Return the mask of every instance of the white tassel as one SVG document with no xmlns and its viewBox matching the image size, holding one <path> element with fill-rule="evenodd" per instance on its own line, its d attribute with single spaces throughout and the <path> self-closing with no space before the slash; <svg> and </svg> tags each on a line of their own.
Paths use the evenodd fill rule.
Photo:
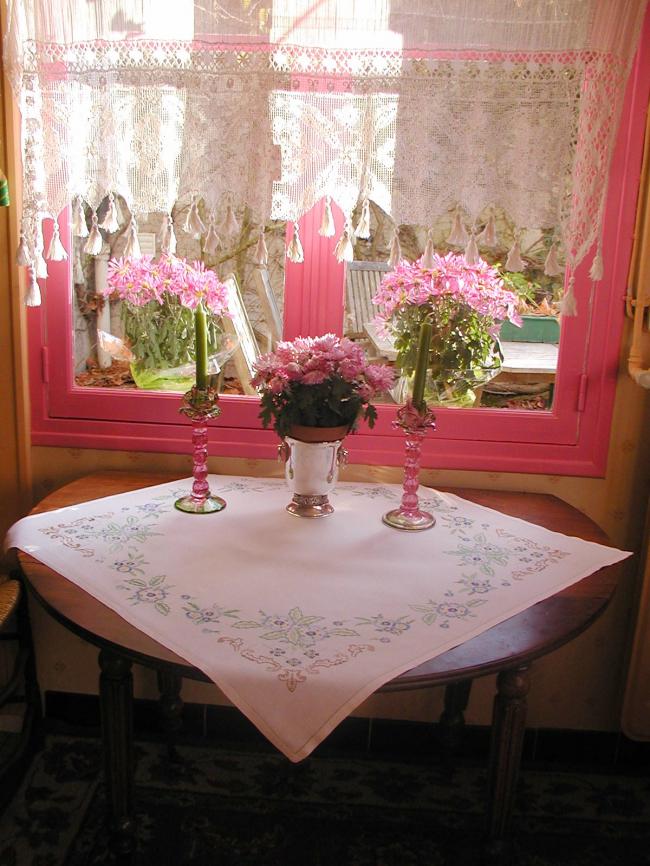
<svg viewBox="0 0 650 866">
<path fill-rule="evenodd" d="M 366 197 L 363 201 L 360 218 L 354 233 L 356 238 L 361 239 L 370 239 L 370 210 L 369 201 Z"/>
<path fill-rule="evenodd" d="M 592 263 L 589 273 L 590 278 L 595 281 L 602 280 L 604 272 L 602 253 L 599 247 Z"/>
<path fill-rule="evenodd" d="M 81 198 L 77 196 L 74 201 L 73 206 L 72 225 L 73 229 L 73 233 L 75 236 L 84 238 L 89 236 L 86 218 Z"/>
<path fill-rule="evenodd" d="M 521 256 L 519 240 L 517 239 L 514 243 L 509 252 L 505 265 L 506 270 L 513 272 L 523 271 L 526 266 Z"/>
<path fill-rule="evenodd" d="M 264 230 L 262 227 L 256 249 L 255 256 L 256 262 L 262 267 L 267 267 L 268 263 L 268 250 L 265 241 Z"/>
<path fill-rule="evenodd" d="M 300 240 L 298 223 L 294 221 L 293 228 L 293 234 L 288 246 L 286 255 L 289 260 L 295 263 L 302 263 L 304 260 L 304 254 L 302 245 Z"/>
<path fill-rule="evenodd" d="M 132 217 L 127 231 L 128 233 L 127 239 L 123 255 L 126 258 L 139 259 L 142 255 L 137 232 L 137 226 L 134 218 Z"/>
<path fill-rule="evenodd" d="M 233 208 L 231 204 L 228 204 L 225 217 L 221 225 L 222 234 L 229 236 L 236 235 L 240 230 L 239 224 L 235 216 Z"/>
<path fill-rule="evenodd" d="M 41 305 L 41 294 L 35 270 L 32 266 L 29 270 L 29 279 L 24 304 L 29 307 L 37 307 Z"/>
<path fill-rule="evenodd" d="M 205 233 L 206 228 L 201 218 L 198 210 L 197 197 L 194 195 L 191 200 L 191 202 L 183 228 L 185 232 L 197 239 L 201 237 Z"/>
<path fill-rule="evenodd" d="M 31 260 L 26 240 L 24 231 L 21 229 L 19 244 L 16 255 L 16 261 L 19 266 L 27 266 L 30 264 Z"/>
<path fill-rule="evenodd" d="M 475 266 L 479 264 L 480 258 L 478 247 L 474 233 L 472 233 L 465 249 L 464 256 L 466 263 L 471 266 Z"/>
<path fill-rule="evenodd" d="M 210 213 L 208 228 L 204 243 L 204 252 L 209 255 L 214 256 L 221 247 L 221 240 L 215 228 L 215 218 L 214 213 Z"/>
<path fill-rule="evenodd" d="M 396 268 L 402 258 L 402 252 L 399 237 L 398 229 L 395 228 L 389 254 L 388 265 L 392 268 Z"/>
<path fill-rule="evenodd" d="M 544 275 L 551 277 L 555 277 L 560 276 L 563 272 L 558 260 L 557 250 L 557 246 L 554 242 L 550 248 L 545 260 L 544 267 Z"/>
<path fill-rule="evenodd" d="M 462 221 L 461 215 L 459 210 L 457 209 L 451 231 L 447 239 L 447 244 L 454 246 L 460 246 L 464 247 L 468 242 L 469 236 Z"/>
<path fill-rule="evenodd" d="M 575 279 L 573 275 L 570 278 L 566 292 L 559 306 L 561 314 L 568 317 L 576 316 L 577 312 L 577 303 L 574 291 L 574 287 Z"/>
<path fill-rule="evenodd" d="M 432 269 L 434 266 L 434 256 L 435 250 L 432 230 L 429 230 L 427 236 L 427 240 L 420 262 L 421 267 L 427 269 Z"/>
<path fill-rule="evenodd" d="M 47 265 L 43 256 L 43 249 L 36 249 L 34 259 L 34 267 L 37 279 L 47 279 L 48 275 Z"/>
<path fill-rule="evenodd" d="M 53 221 L 53 232 L 48 251 L 47 258 L 52 261 L 65 261 L 68 257 L 66 250 L 64 248 L 60 239 L 58 222 L 55 218 Z"/>
<path fill-rule="evenodd" d="M 92 224 L 91 229 L 84 247 L 84 253 L 91 255 L 97 255 L 101 253 L 103 245 L 103 240 L 98 227 L 98 222 L 96 213 L 93 210 L 92 219 Z"/>
<path fill-rule="evenodd" d="M 120 226 L 117 216 L 117 208 L 115 203 L 113 194 L 109 192 L 108 199 L 108 204 L 105 216 L 99 225 L 109 233 L 113 233 L 119 230 Z"/>
<path fill-rule="evenodd" d="M 321 224 L 318 232 L 320 236 L 327 237 L 333 237 L 335 233 L 335 227 L 334 220 L 331 208 L 331 197 L 328 195 L 325 200 L 325 204 Z"/>
<path fill-rule="evenodd" d="M 349 222 L 346 222 L 344 230 L 335 247 L 334 254 L 339 262 L 354 260 L 354 252 L 351 240 L 351 230 Z"/>
<path fill-rule="evenodd" d="M 168 213 L 163 216 L 163 223 L 159 235 L 159 240 L 162 253 L 171 256 L 175 256 L 177 243 L 174 228 L 172 214 Z"/>
<path fill-rule="evenodd" d="M 484 229 L 479 235 L 477 239 L 479 244 L 486 247 L 493 248 L 497 246 L 497 238 L 495 218 L 492 213 L 489 217 Z"/>
</svg>

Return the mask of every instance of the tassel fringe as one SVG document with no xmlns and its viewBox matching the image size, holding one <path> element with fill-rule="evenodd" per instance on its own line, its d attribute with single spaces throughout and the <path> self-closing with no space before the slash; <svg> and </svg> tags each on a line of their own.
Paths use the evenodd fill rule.
<svg viewBox="0 0 650 866">
<path fill-rule="evenodd" d="M 184 225 L 184 231 L 191 235 L 196 239 L 200 238 L 205 233 L 206 228 L 200 216 L 198 209 L 197 196 L 193 195 Z"/>
<path fill-rule="evenodd" d="M 73 234 L 78 237 L 87 238 L 89 235 L 85 214 L 81 199 L 78 195 L 75 199 L 73 206 L 72 224 L 73 230 Z"/>
<path fill-rule="evenodd" d="M 19 244 L 16 255 L 16 261 L 19 266 L 28 266 L 31 260 L 24 232 L 21 229 Z"/>
<path fill-rule="evenodd" d="M 399 237 L 397 226 L 394 231 L 393 238 L 391 244 L 388 265 L 392 268 L 396 268 L 402 258 L 402 252 Z"/>
<path fill-rule="evenodd" d="M 473 232 L 470 237 L 464 252 L 464 257 L 467 264 L 471 266 L 475 266 L 480 262 L 480 257 L 477 242 Z"/>
<path fill-rule="evenodd" d="M 432 230 L 430 229 L 427 235 L 427 240 L 420 262 L 421 267 L 428 269 L 432 269 L 434 266 L 434 256 L 435 250 Z"/>
<path fill-rule="evenodd" d="M 304 254 L 302 245 L 300 239 L 298 222 L 293 222 L 293 234 L 288 246 L 286 255 L 289 260 L 295 263 L 302 263 L 304 260 Z"/>
<path fill-rule="evenodd" d="M 486 247 L 493 248 L 497 246 L 497 238 L 495 218 L 492 213 L 489 217 L 485 227 L 477 238 L 478 244 Z"/>
<path fill-rule="evenodd" d="M 47 265 L 43 256 L 43 250 L 39 249 L 35 250 L 34 267 L 37 279 L 47 279 L 48 273 Z"/>
<path fill-rule="evenodd" d="M 162 253 L 170 256 L 174 256 L 176 252 L 176 247 L 177 243 L 174 228 L 172 215 L 169 213 L 163 217 L 163 223 L 159 235 L 159 239 Z"/>
<path fill-rule="evenodd" d="M 351 234 L 352 234 L 349 222 L 346 222 L 344 230 L 335 247 L 334 254 L 339 262 L 354 260 L 354 252 L 351 240 Z"/>
<path fill-rule="evenodd" d="M 465 247 L 469 240 L 469 236 L 462 221 L 460 210 L 457 210 L 453 222 L 451 231 L 447 239 L 447 244 L 454 246 L 460 246 Z"/>
<path fill-rule="evenodd" d="M 564 297 L 559 305 L 561 314 L 568 317 L 576 316 L 577 312 L 577 303 L 574 291 L 575 277 L 572 275 L 569 280 L 568 286 Z"/>
<path fill-rule="evenodd" d="M 215 255 L 221 247 L 221 240 L 216 230 L 214 213 L 211 213 L 209 220 L 208 230 L 204 242 L 204 251 L 209 255 Z"/>
<path fill-rule="evenodd" d="M 65 261 L 68 257 L 67 253 L 62 244 L 59 231 L 58 221 L 54 218 L 53 223 L 53 232 L 47 255 L 47 258 L 52 261 Z"/>
<path fill-rule="evenodd" d="M 526 266 L 521 256 L 519 240 L 517 239 L 514 243 L 509 252 L 505 265 L 506 270 L 513 272 L 523 271 Z"/>
<path fill-rule="evenodd" d="M 24 302 L 27 307 L 37 307 L 41 305 L 41 293 L 34 267 L 30 267 L 29 272 L 29 280 Z"/>
<path fill-rule="evenodd" d="M 364 198 L 362 205 L 360 218 L 354 233 L 357 239 L 370 239 L 370 208 L 368 199 Z"/>
<path fill-rule="evenodd" d="M 222 233 L 227 236 L 232 236 L 237 234 L 240 230 L 240 226 L 236 218 L 232 205 L 228 204 L 225 217 L 221 227 Z"/>
<path fill-rule="evenodd" d="M 599 247 L 593 261 L 589 273 L 590 278 L 595 281 L 602 280 L 604 271 L 602 253 Z"/>
<path fill-rule="evenodd" d="M 109 192 L 107 210 L 103 220 L 99 225 L 109 233 L 114 233 L 119 230 L 120 226 L 117 217 L 117 208 L 115 203 L 113 194 Z"/>
<path fill-rule="evenodd" d="M 102 252 L 103 240 L 98 227 L 98 222 L 96 213 L 93 210 L 91 229 L 84 247 L 84 253 L 91 255 L 97 255 Z"/>
<path fill-rule="evenodd" d="M 554 242 L 550 248 L 544 264 L 544 274 L 551 277 L 560 276 L 563 272 L 558 260 L 557 250 L 557 246 Z"/>
<path fill-rule="evenodd" d="M 331 196 L 326 196 L 322 220 L 319 230 L 319 235 L 325 237 L 333 237 L 335 233 L 335 227 L 334 220 L 331 208 Z"/>
<path fill-rule="evenodd" d="M 128 236 L 123 254 L 125 258 L 131 258 L 136 259 L 141 258 L 142 255 L 138 237 L 136 221 L 132 216 L 127 232 Z"/>
</svg>

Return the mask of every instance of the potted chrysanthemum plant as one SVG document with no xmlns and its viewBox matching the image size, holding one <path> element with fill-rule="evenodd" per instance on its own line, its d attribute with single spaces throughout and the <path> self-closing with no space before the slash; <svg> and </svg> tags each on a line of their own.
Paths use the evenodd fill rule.
<svg viewBox="0 0 650 866">
<path fill-rule="evenodd" d="M 371 428 L 376 420 L 376 410 L 371 401 L 392 386 L 394 377 L 393 370 L 385 365 L 369 363 L 361 346 L 346 338 L 327 334 L 316 338 L 298 338 L 291 342 L 280 342 L 275 351 L 262 356 L 257 360 L 252 385 L 260 390 L 261 406 L 260 418 L 265 427 L 272 426 L 283 440 L 279 451 L 286 464 L 286 478 L 294 497 L 287 509 L 292 513 L 306 517 L 322 516 L 334 511 L 326 496 L 335 484 L 339 465 L 345 454 L 341 446 L 343 438 L 363 418 Z"/>
</svg>

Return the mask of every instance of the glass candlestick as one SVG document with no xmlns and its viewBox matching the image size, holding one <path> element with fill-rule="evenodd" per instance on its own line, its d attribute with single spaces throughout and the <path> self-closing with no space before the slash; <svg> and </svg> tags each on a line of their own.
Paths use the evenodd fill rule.
<svg viewBox="0 0 650 866">
<path fill-rule="evenodd" d="M 191 493 L 175 501 L 175 508 L 187 513 L 202 514 L 219 512 L 227 506 L 225 500 L 211 494 L 207 479 L 208 437 L 207 422 L 220 414 L 218 403 L 218 391 L 210 387 L 203 389 L 194 387 L 183 396 L 183 404 L 179 411 L 191 419 L 192 427 L 193 483 Z"/>
<path fill-rule="evenodd" d="M 435 429 L 435 416 L 427 407 L 425 402 L 422 409 L 417 409 L 410 399 L 398 412 L 394 426 L 403 429 L 406 435 L 405 446 L 405 459 L 403 489 L 403 494 L 400 506 L 384 514 L 382 519 L 385 524 L 397 529 L 413 531 L 431 528 L 435 523 L 435 517 L 430 513 L 420 509 L 418 496 L 420 460 L 422 443 L 428 429 Z"/>
</svg>

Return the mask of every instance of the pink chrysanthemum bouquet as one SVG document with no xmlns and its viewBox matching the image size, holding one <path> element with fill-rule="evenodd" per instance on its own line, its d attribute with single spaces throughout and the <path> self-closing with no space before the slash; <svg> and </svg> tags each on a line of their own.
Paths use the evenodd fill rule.
<svg viewBox="0 0 650 866">
<path fill-rule="evenodd" d="M 518 296 L 506 288 L 497 270 L 481 259 L 476 265 L 467 264 L 463 255 L 451 253 L 443 256 L 434 253 L 432 268 L 422 267 L 421 259 L 413 263 L 403 261 L 384 277 L 373 301 L 382 310 L 376 321 L 383 331 L 393 335 L 398 353 L 397 364 L 404 376 L 409 377 L 414 371 L 421 323 L 428 320 L 432 325 L 430 364 L 430 378 L 436 385 L 438 396 L 446 392 L 465 393 L 467 402 L 473 401 L 472 387 L 488 379 L 498 371 L 502 360 L 497 338 L 502 322 L 507 320 L 520 325 L 521 320 L 516 310 Z M 436 399 L 436 394 L 427 394 L 428 399 Z"/>
<path fill-rule="evenodd" d="M 364 418 L 372 428 L 376 417 L 376 411 L 370 400 L 392 387 L 394 375 L 392 369 L 386 366 L 368 363 L 362 347 L 348 339 L 331 334 L 315 338 L 298 338 L 292 342 L 280 342 L 275 351 L 262 356 L 257 360 L 252 384 L 261 390 L 261 409 L 260 416 L 265 427 L 272 425 L 280 437 L 286 436 L 294 424 L 314 427 L 334 427 L 346 424 L 351 430 L 359 418 Z"/>
<path fill-rule="evenodd" d="M 222 338 L 219 318 L 228 314 L 228 290 L 214 272 L 205 268 L 202 262 L 189 263 L 184 259 L 163 255 L 156 262 L 149 256 L 109 261 L 105 294 L 117 297 L 123 301 L 122 314 L 124 338 L 137 361 L 132 366 L 133 375 L 140 387 L 182 390 L 191 383 L 191 374 L 185 373 L 189 381 L 180 385 L 168 373 L 193 363 L 195 359 L 195 335 L 194 314 L 200 303 L 207 312 L 208 355 L 218 353 Z M 162 375 L 156 373 L 161 369 L 167 372 Z"/>
</svg>

